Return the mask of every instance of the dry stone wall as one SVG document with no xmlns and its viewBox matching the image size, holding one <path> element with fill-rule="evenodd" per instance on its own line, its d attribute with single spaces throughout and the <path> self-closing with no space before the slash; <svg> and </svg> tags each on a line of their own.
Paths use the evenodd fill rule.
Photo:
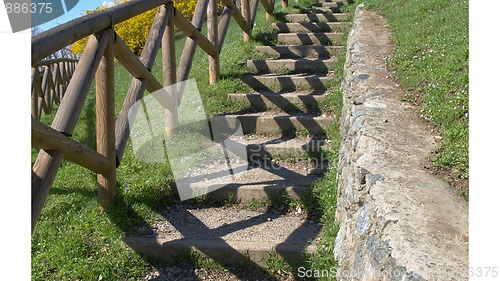
<svg viewBox="0 0 500 281">
<path fill-rule="evenodd" d="M 391 76 L 386 65 L 386 60 L 393 50 L 391 34 L 384 19 L 374 11 L 367 11 L 361 4 L 356 10 L 353 27 L 349 35 L 343 87 L 344 105 L 341 126 L 341 142 L 338 179 L 339 183 L 337 214 L 340 228 L 335 245 L 334 255 L 340 265 L 337 274 L 338 280 L 463 280 L 467 273 L 468 259 L 468 204 L 453 188 L 431 174 L 428 168 L 430 155 L 436 148 L 436 135 L 428 130 L 419 117 L 418 108 L 402 101 L 403 90 Z"/>
</svg>

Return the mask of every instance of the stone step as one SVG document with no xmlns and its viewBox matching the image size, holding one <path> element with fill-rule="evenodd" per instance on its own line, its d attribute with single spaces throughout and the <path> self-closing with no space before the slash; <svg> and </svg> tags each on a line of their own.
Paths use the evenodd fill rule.
<svg viewBox="0 0 500 281">
<path fill-rule="evenodd" d="M 330 124 L 334 121 L 333 117 L 325 115 L 301 113 L 289 113 L 264 111 L 266 112 L 251 113 L 240 115 L 223 115 L 225 122 L 232 128 L 236 126 L 238 120 L 244 134 L 294 134 L 298 132 L 304 132 L 307 134 L 315 136 L 324 136 L 326 130 Z"/>
<path fill-rule="evenodd" d="M 312 94 L 296 92 L 289 93 L 260 92 L 262 93 L 233 94 L 229 94 L 229 97 L 233 100 L 250 106 L 255 109 L 265 109 L 280 110 L 286 112 L 296 112 L 300 111 L 307 112 L 317 112 L 319 109 L 319 103 L 325 100 L 325 95 L 317 94 Z"/>
<path fill-rule="evenodd" d="M 272 74 L 265 74 L 261 75 L 244 75 L 239 78 L 245 84 L 249 86 L 256 91 L 273 91 L 277 92 L 281 91 L 286 92 L 301 90 L 314 90 L 318 92 L 323 92 L 327 88 L 327 84 L 331 79 L 328 75 L 322 74 L 313 75 L 307 74 L 284 75 Z"/>
<path fill-rule="evenodd" d="M 303 45 L 291 45 L 287 46 L 279 45 L 277 46 L 257 46 L 256 51 L 262 54 L 277 58 L 301 58 L 305 57 L 310 58 L 331 58 L 333 53 L 338 52 L 346 47 L 340 46 L 325 46 Z"/>
<path fill-rule="evenodd" d="M 349 20 L 350 18 L 350 14 L 346 13 L 326 14 L 318 14 L 311 13 L 307 14 L 289 14 L 285 15 L 285 19 L 289 22 L 299 23 L 306 22 L 345 22 Z"/>
<path fill-rule="evenodd" d="M 344 30 L 349 24 L 348 22 L 314 22 L 292 23 L 285 23 L 280 22 L 276 23 L 272 23 L 272 27 L 282 33 L 301 32 L 327 32 L 334 31 L 339 32 Z"/>
<path fill-rule="evenodd" d="M 278 44 L 291 45 L 342 45 L 344 34 L 342 33 L 320 32 L 315 33 L 283 33 L 277 34 L 277 38 Z"/>
<path fill-rule="evenodd" d="M 335 58 L 327 59 L 305 59 L 302 58 L 298 59 L 276 59 L 254 60 L 247 60 L 247 67 L 253 71 L 261 74 L 266 73 L 279 73 L 283 74 L 298 73 L 327 73 L 329 68 L 333 66 L 335 62 Z"/>
<path fill-rule="evenodd" d="M 185 261 L 191 257 L 195 251 L 200 255 L 211 258 L 217 263 L 224 266 L 255 266 L 259 268 L 265 267 L 265 261 L 269 253 L 276 253 L 279 257 L 295 267 L 303 265 L 303 251 L 314 255 L 317 251 L 316 244 L 320 238 L 321 227 L 319 223 L 306 219 L 304 214 L 285 214 L 277 212 L 262 212 L 242 209 L 214 207 L 210 208 L 199 208 L 182 205 L 174 206 L 162 212 L 163 220 L 141 228 L 138 235 L 125 237 L 123 241 L 135 251 L 143 254 L 147 257 L 168 264 L 175 264 Z"/>
</svg>

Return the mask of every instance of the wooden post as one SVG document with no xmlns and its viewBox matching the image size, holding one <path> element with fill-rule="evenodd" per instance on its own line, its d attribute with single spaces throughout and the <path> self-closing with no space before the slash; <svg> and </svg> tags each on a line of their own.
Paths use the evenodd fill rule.
<svg viewBox="0 0 500 281">
<path fill-rule="evenodd" d="M 61 62 L 61 74 L 63 87 L 62 88 L 62 92 L 60 97 L 61 101 L 63 97 L 68 85 L 68 83 L 70 79 L 68 76 L 67 66 L 66 62 Z"/>
<path fill-rule="evenodd" d="M 282 8 L 288 8 L 288 0 L 282 0 Z"/>
<path fill-rule="evenodd" d="M 114 85 L 114 69 L 113 40 L 109 40 L 107 47 L 101 59 L 96 76 L 96 150 L 110 161 L 111 165 L 109 173 L 97 174 L 98 190 L 98 199 L 101 210 L 101 212 L 115 201 L 116 185 L 116 160 L 115 137 L 114 98 L 115 100 Z M 111 28 L 104 31 L 111 38 L 113 38 L 114 32 Z"/>
<path fill-rule="evenodd" d="M 61 63 L 56 63 L 55 65 L 54 74 L 53 72 L 55 88 L 54 102 L 58 104 L 60 103 L 60 101 L 63 89 L 63 82 L 61 74 Z"/>
<path fill-rule="evenodd" d="M 38 90 L 40 82 L 39 81 L 39 74 L 38 67 L 33 67 L 32 70 L 32 89 L 31 102 L 32 100 L 31 107 L 31 114 L 33 118 L 38 119 Z"/>
<path fill-rule="evenodd" d="M 218 19 L 217 10 L 217 2 L 219 1 L 213 0 L 209 0 L 209 3 L 207 11 L 207 20 L 208 38 L 210 42 L 214 45 L 217 50 L 219 50 L 218 43 L 218 29 L 217 17 Z M 209 59 L 209 80 L 210 86 L 214 84 L 218 81 L 220 73 L 219 53 L 218 51 L 216 56 L 209 56 L 208 61 Z"/>
<path fill-rule="evenodd" d="M 49 100 L 48 96 L 50 92 L 50 85 L 49 81 L 51 80 L 51 74 L 50 67 L 48 66 L 44 66 L 43 68 L 44 76 L 43 74 L 42 87 L 42 91 L 41 95 L 40 95 L 43 100 L 43 109 L 46 115 L 47 114 L 48 114 L 50 110 Z"/>
<path fill-rule="evenodd" d="M 167 26 L 162 38 L 162 53 L 164 86 L 167 87 L 177 83 L 176 68 L 175 41 L 175 36 L 174 15 L 175 11 L 172 1 L 166 5 L 166 7 L 169 17 L 168 16 Z M 175 132 L 175 130 L 178 126 L 178 99 L 176 87 L 170 87 L 171 92 L 169 93 L 175 102 L 174 106 L 170 109 L 165 109 L 165 137 L 168 139 L 172 137 Z"/>
<path fill-rule="evenodd" d="M 241 12 L 243 17 L 248 25 L 250 26 L 249 30 L 245 31 L 244 32 L 244 42 L 248 42 L 250 41 L 252 36 L 251 31 L 253 26 L 251 26 L 251 22 L 250 9 L 249 0 L 241 0 Z"/>
<path fill-rule="evenodd" d="M 83 106 L 96 70 L 100 60 L 108 43 L 109 37 L 107 33 L 100 33 L 90 37 L 83 51 L 79 65 L 74 74 L 66 92 L 66 97 L 62 101 L 52 123 L 51 127 L 60 132 L 66 135 L 71 135 L 75 127 Z M 63 154 L 56 151 L 47 151 L 41 150 L 32 168 L 32 232 L 33 232 L 54 179 L 63 158 Z"/>
</svg>

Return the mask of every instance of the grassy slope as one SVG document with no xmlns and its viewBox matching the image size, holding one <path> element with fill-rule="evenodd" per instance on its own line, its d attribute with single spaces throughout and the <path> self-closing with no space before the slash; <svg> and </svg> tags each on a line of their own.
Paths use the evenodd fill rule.
<svg viewBox="0 0 500 281">
<path fill-rule="evenodd" d="M 145 164 L 135 160 L 129 146 L 118 170 L 118 202 L 116 207 L 103 214 L 98 214 L 95 174 L 70 162 L 64 162 L 56 180 L 32 239 L 32 280 L 54 280 L 69 279 L 94 280 L 102 276 L 103 280 L 139 279 L 148 269 L 149 263 L 136 253 L 127 249 L 121 243 L 121 237 L 135 227 L 158 218 L 157 210 L 172 200 L 168 195 L 170 191 L 169 184 L 172 180 L 168 164 Z M 423 116 L 439 125 L 444 138 L 435 164 L 440 167 L 450 167 L 458 177 L 468 178 L 468 131 L 467 120 L 468 105 L 467 2 L 457 0 L 447 4 L 432 0 L 398 1 L 366 0 L 367 6 L 383 10 L 389 20 L 397 48 L 396 52 L 390 59 L 392 66 L 397 69 L 396 75 L 408 89 L 423 95 Z M 207 86 L 207 57 L 201 50 L 197 51 L 190 77 L 196 79 L 208 115 L 244 109 L 227 98 L 227 93 L 248 90 L 236 77 L 247 70 L 241 63 L 251 56 L 253 47 L 259 43 L 242 44 L 241 33 L 233 21 L 221 57 L 222 80 L 214 86 Z M 336 200 L 336 167 L 332 166 L 324 178 L 314 184 L 314 193 L 320 204 L 318 211 L 322 214 L 325 233 L 319 255 L 310 258 L 310 268 L 327 269 L 335 265 L 332 253 L 337 228 L 334 219 Z M 92 90 L 75 133 L 75 138 L 94 147 L 94 96 Z M 121 104 L 128 87 L 131 76 L 121 66 L 117 64 L 117 105 Z M 341 94 L 338 89 L 333 89 L 326 106 L 340 116 Z M 264 14 L 260 8 L 254 32 L 259 39 L 259 32 L 269 31 L 269 24 L 263 19 Z M 338 123 L 333 123 L 329 131 L 329 136 L 334 146 L 338 144 Z M 159 59 L 153 73 L 161 79 Z M 332 150 L 329 155 L 331 162 L 336 162 L 337 152 Z M 185 38 L 178 38 L 178 57 Z M 343 74 L 339 72 L 334 83 L 340 83 Z M 48 116 L 43 118 L 48 123 L 53 116 Z M 337 67 L 343 69 L 343 59 Z"/>
<path fill-rule="evenodd" d="M 157 210 L 171 201 L 169 185 L 173 180 L 168 164 L 155 164 L 141 163 L 134 158 L 130 145 L 126 150 L 120 167 L 117 171 L 118 190 L 116 206 L 103 215 L 98 213 L 96 177 L 91 171 L 69 162 L 64 161 L 59 171 L 32 238 L 32 280 L 60 280 L 64 279 L 97 280 L 101 275 L 104 280 L 140 279 L 148 269 L 148 262 L 122 245 L 121 237 L 135 227 L 153 221 L 159 217 Z M 236 76 L 246 70 L 241 63 L 251 56 L 255 42 L 246 45 L 242 41 L 242 33 L 236 23 L 232 21 L 221 56 L 221 81 L 213 86 L 208 86 L 208 63 L 207 56 L 201 49 L 197 50 L 190 77 L 196 79 L 207 114 L 211 115 L 241 109 L 241 107 L 228 99 L 227 93 L 247 90 Z M 95 148 L 95 93 L 92 87 L 74 133 L 73 138 Z M 131 76 L 121 65 L 117 64 L 115 74 L 117 114 L 129 87 Z M 254 32 L 258 32 L 270 25 L 265 21 L 263 10 L 259 9 Z M 155 76 L 161 80 L 161 52 L 153 69 Z M 181 35 L 176 41 L 178 59 L 186 38 Z M 54 115 L 43 116 L 44 123 L 50 123 Z M 37 149 L 32 148 L 32 162 L 36 157 Z"/>
<path fill-rule="evenodd" d="M 117 175 L 118 186 L 117 205 L 103 214 L 98 213 L 97 192 L 95 174 L 70 162 L 64 161 L 55 181 L 32 239 L 32 280 L 57 280 L 68 279 L 95 280 L 101 276 L 104 280 L 140 279 L 150 267 L 150 263 L 136 253 L 126 248 L 121 242 L 122 236 L 140 226 L 159 219 L 158 210 L 173 200 L 169 195 L 172 176 L 168 164 L 153 164 L 141 163 L 134 158 L 130 145 L 126 150 Z M 248 87 L 239 82 L 238 75 L 247 71 L 244 65 L 245 60 L 255 55 L 252 50 L 265 39 L 263 33 L 272 31 L 269 22 L 265 21 L 263 10 L 260 6 L 253 31 L 256 40 L 246 44 L 242 43 L 242 33 L 232 21 L 221 56 L 221 79 L 215 86 L 208 86 L 208 65 L 207 56 L 201 50 L 197 50 L 190 76 L 196 79 L 207 115 L 238 111 L 244 109 L 241 105 L 234 103 L 227 97 L 227 93 L 248 91 Z M 323 223 L 327 229 L 321 254 L 309 260 L 317 268 L 329 268 L 333 261 L 331 254 L 331 246 L 336 233 L 334 218 L 336 199 L 335 169 L 334 165 L 325 178 L 314 184 L 315 193 L 321 206 L 316 206 L 316 211 L 324 215 Z M 90 146 L 95 147 L 94 119 L 95 113 L 94 91 L 92 88 L 74 134 L 74 138 Z M 115 71 L 117 105 L 122 103 L 130 83 L 131 75 L 118 63 Z M 342 71 L 337 71 L 334 83 L 337 85 L 321 108 L 332 111 L 339 117 L 342 101 L 339 84 L 342 78 Z M 329 136 L 335 147 L 338 143 L 338 123 L 333 123 L 329 131 Z M 295 4 L 284 12 L 278 2 L 276 6 L 277 17 L 298 8 Z M 161 60 L 158 59 L 153 70 L 155 76 L 161 80 Z M 177 56 L 180 57 L 185 38 L 181 37 L 177 39 Z M 328 152 L 333 164 L 337 161 L 337 151 Z M 315 0 L 303 0 L 300 7 L 310 6 Z M 42 118 L 47 124 L 53 118 L 53 114 Z M 342 70 L 344 60 L 340 60 L 335 68 Z M 36 156 L 37 149 L 32 149 L 32 161 Z M 341 58 L 345 57 L 345 53 L 337 54 Z M 121 109 L 117 106 L 116 113 Z"/>
<path fill-rule="evenodd" d="M 396 46 L 396 51 L 388 60 L 390 64 L 395 70 L 395 76 L 410 92 L 406 99 L 422 104 L 422 113 L 421 117 L 436 125 L 443 138 L 433 162 L 435 167 L 445 174 L 448 180 L 459 188 L 463 195 L 468 196 L 469 160 L 469 124 L 469 72 L 468 34 L 469 30 L 468 1 L 462 0 L 441 1 L 437 0 L 394 0 L 390 1 L 380 0 L 367 0 L 361 1 L 369 8 L 380 10 L 387 19 L 390 28 L 393 32 L 393 39 Z"/>
</svg>

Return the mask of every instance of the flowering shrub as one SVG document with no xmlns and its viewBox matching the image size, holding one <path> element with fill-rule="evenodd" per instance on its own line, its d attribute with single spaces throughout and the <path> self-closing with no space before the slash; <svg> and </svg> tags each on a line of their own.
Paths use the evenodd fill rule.
<svg viewBox="0 0 500 281">
<path fill-rule="evenodd" d="M 135 54 L 139 54 L 142 50 L 144 46 L 152 23 L 158 9 L 153 9 L 121 23 L 117 24 L 114 28 L 117 33 Z M 174 5 L 178 11 L 182 13 L 186 18 L 191 19 L 197 2 L 197 0 L 174 0 Z M 88 37 L 80 40 L 72 44 L 70 47 L 71 52 L 75 55 L 81 54 L 88 39 Z M 93 10 L 86 10 L 87 15 L 95 12 L 104 10 L 113 5 L 120 4 L 129 0 L 114 0 L 113 4 L 111 5 L 105 3 Z"/>
</svg>

